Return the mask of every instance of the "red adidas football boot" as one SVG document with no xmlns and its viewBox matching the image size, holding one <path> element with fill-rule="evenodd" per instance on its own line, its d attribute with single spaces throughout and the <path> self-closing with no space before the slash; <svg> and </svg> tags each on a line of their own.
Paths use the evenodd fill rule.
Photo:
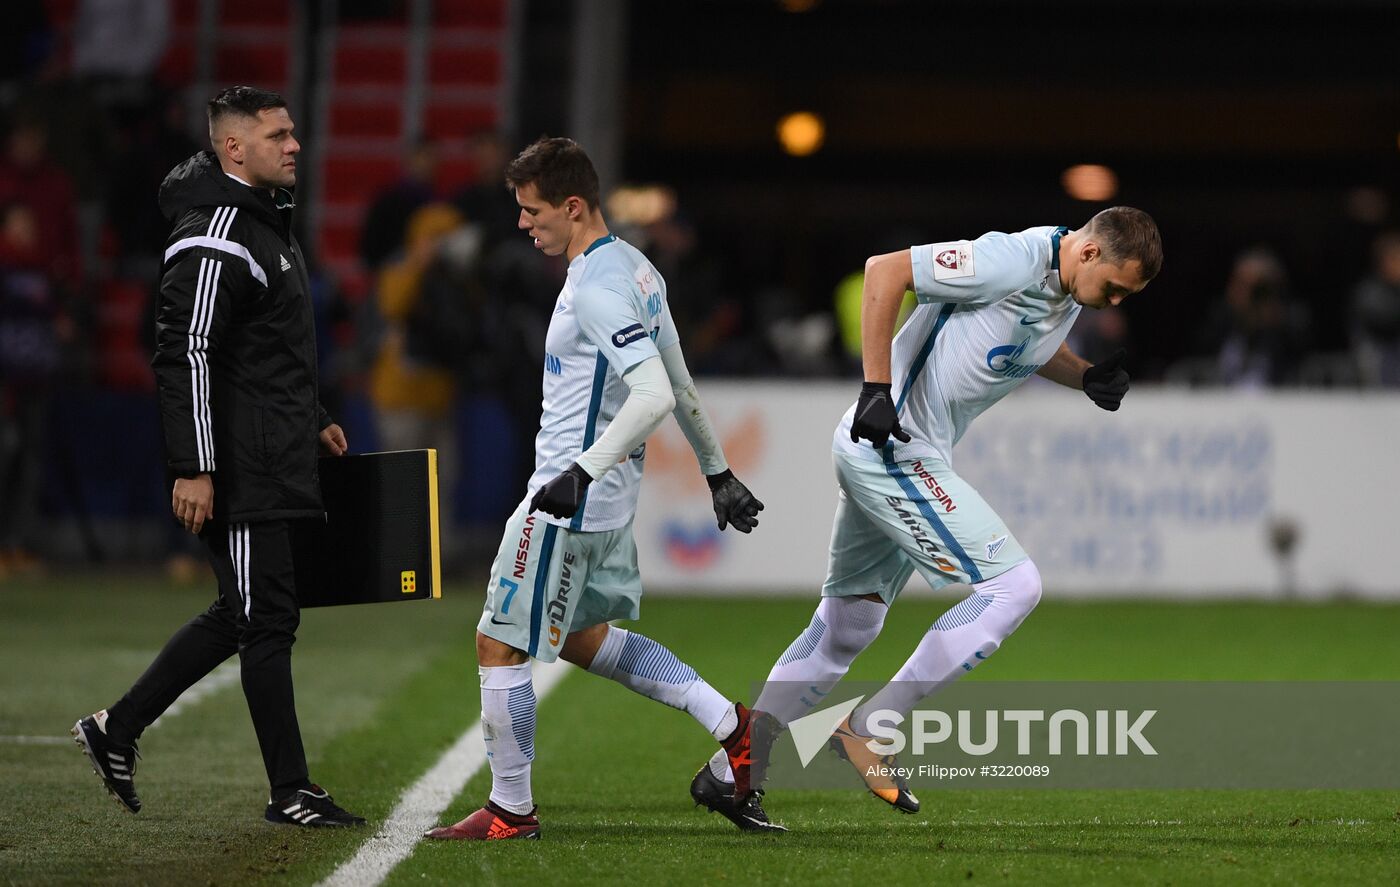
<svg viewBox="0 0 1400 887">
<path fill-rule="evenodd" d="M 518 839 L 537 840 L 540 836 L 540 826 L 537 816 L 537 805 L 527 814 L 514 814 L 489 801 L 485 806 L 453 825 L 435 828 L 425 833 L 425 837 L 436 839 L 455 840 L 495 840 Z"/>
<path fill-rule="evenodd" d="M 734 779 L 734 798 L 744 799 L 751 792 L 752 754 L 751 712 L 741 702 L 735 702 L 735 711 L 738 717 L 738 724 L 733 732 L 721 742 L 727 757 Z"/>
</svg>

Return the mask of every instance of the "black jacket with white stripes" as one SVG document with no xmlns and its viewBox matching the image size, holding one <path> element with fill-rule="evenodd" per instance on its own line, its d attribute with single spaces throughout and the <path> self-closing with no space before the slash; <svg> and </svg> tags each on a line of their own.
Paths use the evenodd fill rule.
<svg viewBox="0 0 1400 887">
<path fill-rule="evenodd" d="M 215 519 L 232 523 L 321 515 L 322 507 L 317 467 L 319 431 L 331 423 L 319 402 L 313 314 L 304 257 L 291 231 L 291 193 L 252 188 L 224 173 L 212 152 L 200 152 L 171 171 L 159 190 L 160 209 L 174 226 L 165 253 L 156 318 L 156 352 L 153 359 L 170 471 L 177 477 L 213 474 Z"/>
</svg>

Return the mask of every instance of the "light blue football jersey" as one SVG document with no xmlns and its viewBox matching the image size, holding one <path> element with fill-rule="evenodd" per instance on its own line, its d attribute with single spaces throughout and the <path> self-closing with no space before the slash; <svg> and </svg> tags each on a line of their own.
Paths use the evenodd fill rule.
<svg viewBox="0 0 1400 887">
<path fill-rule="evenodd" d="M 628 396 L 629 389 L 621 377 L 627 370 L 679 341 L 667 304 L 665 280 L 640 251 L 612 234 L 597 240 L 571 262 L 546 335 L 541 427 L 536 439 L 536 468 L 529 484 L 529 496 L 575 461 L 602 435 Z M 645 443 L 589 487 L 583 504 L 572 519 L 559 519 L 537 511 L 538 519 L 579 531 L 605 531 L 625 526 L 634 516 L 645 455 Z"/>
<path fill-rule="evenodd" d="M 897 462 L 934 456 L 952 466 L 952 449 L 975 418 L 1023 382 L 1054 355 L 1066 337 L 1082 307 L 1060 288 L 1058 255 L 1060 239 L 1069 229 L 1045 226 L 1014 233 L 989 232 L 977 239 L 915 246 L 911 250 L 915 291 L 919 303 L 894 339 L 891 353 L 892 389 L 902 428 L 912 437 L 908 444 L 891 439 Z M 833 437 L 835 451 L 881 462 L 885 457 L 865 439 L 853 444 L 850 439 L 855 405 L 845 413 Z"/>
</svg>

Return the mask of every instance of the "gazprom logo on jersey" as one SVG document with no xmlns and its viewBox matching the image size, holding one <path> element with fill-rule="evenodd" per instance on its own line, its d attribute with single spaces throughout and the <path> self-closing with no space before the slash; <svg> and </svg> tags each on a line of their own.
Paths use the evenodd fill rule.
<svg viewBox="0 0 1400 887">
<path fill-rule="evenodd" d="M 560 358 L 547 352 L 545 355 L 545 368 L 546 372 L 556 375 L 562 375 L 562 366 Z"/>
<path fill-rule="evenodd" d="M 1042 366 L 1038 364 L 1022 364 L 1016 362 L 1025 350 L 1030 340 L 1029 336 L 1017 345 L 1008 344 L 993 348 L 987 353 L 986 360 L 987 366 L 995 373 L 1011 378 L 1025 378 L 1035 373 Z"/>
<path fill-rule="evenodd" d="M 615 346 L 622 347 L 632 342 L 648 336 L 646 329 L 640 324 L 636 323 L 623 328 L 619 330 L 612 335 L 612 340 Z"/>
</svg>

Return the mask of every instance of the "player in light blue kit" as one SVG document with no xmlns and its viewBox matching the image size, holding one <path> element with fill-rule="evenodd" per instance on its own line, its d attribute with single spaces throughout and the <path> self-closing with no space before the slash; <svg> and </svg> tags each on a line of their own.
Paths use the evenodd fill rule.
<svg viewBox="0 0 1400 887">
<path fill-rule="evenodd" d="M 586 153 L 572 140 L 544 137 L 523 151 L 507 168 L 506 177 L 521 208 L 518 225 L 546 255 L 566 255 L 570 265 L 545 338 L 542 424 L 536 440 L 536 469 L 525 498 L 509 520 L 491 575 L 476 639 L 481 691 L 481 720 L 493 781 L 488 804 L 455 824 L 430 830 L 432 838 L 491 840 L 540 837 L 530 778 L 537 715 L 530 660 L 565 660 L 693 716 L 743 768 L 747 752 L 749 710 L 719 694 L 667 648 L 638 633 L 610 626 L 608 620 L 637 618 L 642 591 L 632 528 L 645 454 L 645 440 L 669 412 L 676 417 L 707 477 L 719 526 L 751 533 L 763 506 L 732 473 L 687 370 L 667 303 L 665 281 L 640 251 L 609 233 L 599 206 L 599 179 Z M 768 821 L 755 794 L 735 805 L 732 792 L 720 792 L 708 803 L 742 829 L 783 831 Z"/>
<path fill-rule="evenodd" d="M 831 748 L 854 766 L 875 795 L 903 812 L 917 812 L 919 803 L 902 778 L 876 775 L 895 762 L 870 749 L 866 713 L 888 710 L 907 715 L 918 701 L 989 658 L 1034 608 L 1042 593 L 1039 572 L 1000 517 L 952 468 L 952 449 L 976 417 L 1034 373 L 1086 393 L 1101 409 L 1117 410 L 1129 384 L 1122 351 L 1094 366 L 1071 352 L 1064 341 L 1080 309 L 1116 306 L 1156 277 L 1162 261 L 1161 237 L 1152 218 L 1140 210 L 1119 206 L 1099 213 L 1083 228 L 1039 227 L 1012 234 L 989 232 L 976 240 L 929 244 L 867 260 L 862 307 L 864 386 L 836 430 L 833 449 L 839 496 L 822 599 L 809 625 L 777 661 L 755 706 L 751 741 L 754 772 L 719 755 L 708 764 L 713 776 L 736 784 L 736 797 L 762 783 L 761 765 L 777 733 L 817 705 L 880 632 L 888 609 L 916 568 L 935 589 L 955 582 L 972 585 L 972 594 L 938 618 L 892 681 L 852 712 L 832 736 Z M 900 302 L 911 287 L 920 303 L 890 345 Z"/>
</svg>

